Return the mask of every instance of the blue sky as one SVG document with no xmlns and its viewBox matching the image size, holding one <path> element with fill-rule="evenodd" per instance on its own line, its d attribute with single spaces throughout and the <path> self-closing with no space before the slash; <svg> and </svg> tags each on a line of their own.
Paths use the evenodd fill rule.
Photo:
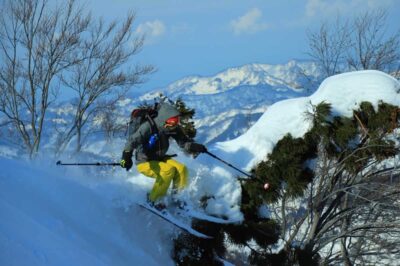
<svg viewBox="0 0 400 266">
<path fill-rule="evenodd" d="M 307 45 L 306 31 L 318 28 L 322 21 L 335 19 L 337 14 L 350 18 L 362 11 L 380 8 L 388 9 L 388 18 L 389 32 L 400 28 L 400 0 L 283 0 L 279 1 L 265 0 L 82 0 L 95 15 L 103 16 L 107 19 L 123 18 L 129 10 L 134 10 L 137 16 L 135 24 L 137 33 L 146 34 L 146 42 L 142 52 L 135 58 L 141 62 L 155 65 L 158 70 L 146 84 L 142 85 L 142 89 L 153 89 L 165 86 L 172 82 L 189 75 L 198 75 L 203 76 L 212 75 L 231 67 L 243 65 L 249 63 L 261 63 L 272 64 L 285 63 L 292 59 L 306 59 Z"/>
</svg>

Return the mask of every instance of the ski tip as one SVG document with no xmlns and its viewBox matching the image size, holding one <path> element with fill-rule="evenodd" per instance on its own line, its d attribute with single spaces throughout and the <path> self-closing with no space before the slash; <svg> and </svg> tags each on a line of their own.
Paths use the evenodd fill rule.
<svg viewBox="0 0 400 266">
<path fill-rule="evenodd" d="M 59 159 L 56 163 L 56 165 L 61 165 L 61 161 Z"/>
<path fill-rule="evenodd" d="M 159 210 L 153 207 L 148 204 L 141 203 L 137 203 L 138 205 L 139 206 L 149 211 L 158 216 L 164 220 L 179 228 L 185 232 L 197 237 L 207 239 L 211 239 L 215 238 L 213 236 L 209 236 L 198 231 L 192 228 L 191 225 L 184 224 L 183 222 L 179 221 L 179 219 L 175 217 L 165 209 L 164 208 L 165 213 L 164 214 L 163 210 Z"/>
</svg>

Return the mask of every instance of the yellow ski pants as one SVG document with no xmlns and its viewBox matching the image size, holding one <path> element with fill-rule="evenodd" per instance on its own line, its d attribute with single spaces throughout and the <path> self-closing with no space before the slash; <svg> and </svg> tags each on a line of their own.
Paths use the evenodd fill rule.
<svg viewBox="0 0 400 266">
<path fill-rule="evenodd" d="M 186 166 L 172 159 L 169 159 L 165 161 L 150 161 L 141 163 L 137 165 L 137 170 L 144 175 L 156 179 L 153 187 L 149 195 L 149 199 L 154 202 L 162 197 L 166 194 L 172 180 L 173 184 L 173 189 L 182 189 L 187 186 L 188 172 Z"/>
</svg>

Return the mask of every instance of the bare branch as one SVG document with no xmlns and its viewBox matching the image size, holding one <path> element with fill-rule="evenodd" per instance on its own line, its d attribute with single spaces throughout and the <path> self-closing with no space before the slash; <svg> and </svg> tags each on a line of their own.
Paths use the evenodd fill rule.
<svg viewBox="0 0 400 266">
<path fill-rule="evenodd" d="M 91 36 L 85 39 L 79 51 L 79 55 L 83 60 L 72 67 L 69 72 L 68 77 L 62 80 L 66 86 L 76 92 L 77 98 L 75 106 L 75 118 L 67 134 L 61 137 L 63 143 L 62 148 L 66 146 L 74 135 L 77 135 L 77 151 L 81 149 L 83 129 L 87 123 L 96 114 L 107 111 L 119 100 L 124 97 L 129 89 L 144 82 L 144 77 L 155 70 L 152 66 L 141 65 L 137 64 L 132 67 L 127 66 L 130 61 L 141 49 L 143 45 L 143 36 L 133 36 L 133 30 L 134 14 L 130 14 L 122 23 L 113 22 L 106 26 L 102 19 L 91 23 L 89 29 Z"/>
<path fill-rule="evenodd" d="M 366 11 L 352 21 L 348 21 L 338 16 L 334 24 L 323 23 L 317 32 L 308 32 L 309 50 L 308 55 L 317 62 L 321 69 L 324 77 L 328 77 L 332 75 L 350 70 L 357 70 L 372 69 L 384 71 L 397 77 L 399 73 L 400 61 L 400 29 L 396 34 L 389 35 L 386 30 L 387 12 L 384 10 Z"/>
</svg>

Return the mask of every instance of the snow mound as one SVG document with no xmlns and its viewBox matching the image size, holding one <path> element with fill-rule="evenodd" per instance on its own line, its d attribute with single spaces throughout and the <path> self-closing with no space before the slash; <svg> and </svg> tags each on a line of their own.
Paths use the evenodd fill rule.
<svg viewBox="0 0 400 266">
<path fill-rule="evenodd" d="M 315 105 L 324 101 L 331 104 L 333 113 L 335 115 L 351 116 L 352 110 L 358 108 L 359 104 L 364 101 L 369 101 L 376 107 L 380 100 L 395 105 L 400 105 L 400 84 L 397 80 L 385 73 L 373 70 L 366 70 L 346 73 L 337 75 L 330 77 L 323 81 L 317 91 L 309 97 L 304 97 L 286 100 L 277 103 L 271 106 L 251 128 L 244 134 L 237 138 L 230 141 L 217 143 L 215 147 L 218 153 L 233 161 L 243 168 L 249 169 L 257 163 L 264 159 L 267 154 L 271 152 L 275 144 L 285 135 L 289 133 L 296 137 L 300 137 L 304 135 L 311 126 L 310 121 L 307 120 L 305 113 L 311 110 L 311 104 Z"/>
</svg>

